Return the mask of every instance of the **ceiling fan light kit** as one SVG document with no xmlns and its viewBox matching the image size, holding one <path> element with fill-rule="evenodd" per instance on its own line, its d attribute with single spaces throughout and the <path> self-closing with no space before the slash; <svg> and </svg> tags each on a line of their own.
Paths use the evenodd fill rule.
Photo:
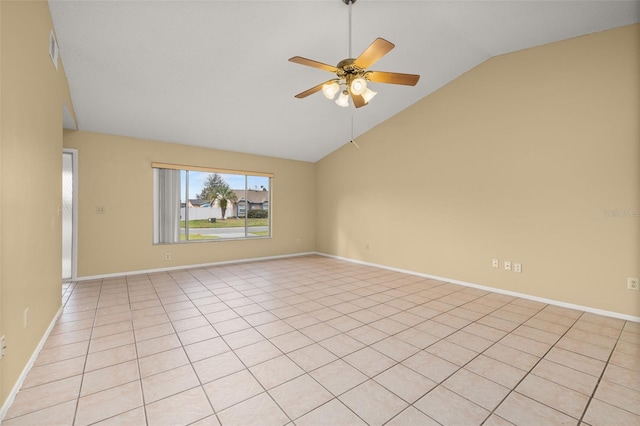
<svg viewBox="0 0 640 426">
<path fill-rule="evenodd" d="M 351 93 L 355 94 L 356 95 L 362 95 L 367 88 L 366 80 L 362 77 L 358 76 L 359 77 L 354 78 L 349 86 Z"/>
<path fill-rule="evenodd" d="M 351 96 L 356 109 L 366 105 L 377 93 L 368 87 L 368 82 L 415 86 L 419 79 L 420 75 L 388 72 L 372 71 L 367 69 L 394 48 L 394 44 L 382 38 L 377 38 L 356 58 L 350 58 L 342 60 L 335 66 L 330 65 L 298 56 L 292 57 L 288 61 L 335 73 L 338 79 L 331 79 L 294 96 L 301 99 L 319 91 L 323 92 L 324 96 L 329 99 L 334 99 L 335 95 L 342 92 L 335 103 L 342 107 L 347 107 Z M 357 0 L 340 0 L 349 6 L 349 53 L 351 56 L 351 5 Z"/>
<path fill-rule="evenodd" d="M 335 95 L 340 91 L 340 87 L 338 83 L 335 81 L 331 81 L 324 84 L 323 83 L 322 89 L 324 96 L 328 99 L 334 99 Z"/>
<path fill-rule="evenodd" d="M 340 106 L 343 107 L 348 107 L 349 105 L 348 98 L 349 100 L 349 94 L 347 90 L 344 90 L 338 98 L 335 103 Z"/>
<path fill-rule="evenodd" d="M 378 93 L 368 88 L 365 88 L 365 89 L 361 96 L 362 96 L 365 101 L 365 104 L 368 104 L 371 99 Z"/>
</svg>

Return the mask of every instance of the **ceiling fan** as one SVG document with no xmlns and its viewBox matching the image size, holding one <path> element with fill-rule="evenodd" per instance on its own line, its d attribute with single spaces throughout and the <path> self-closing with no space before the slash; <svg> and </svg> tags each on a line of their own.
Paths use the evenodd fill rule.
<svg viewBox="0 0 640 426">
<path fill-rule="evenodd" d="M 336 102 L 339 106 L 347 107 L 350 96 L 356 108 L 364 107 L 377 93 L 367 87 L 367 82 L 369 82 L 415 86 L 419 79 L 420 75 L 368 70 L 372 65 L 394 48 L 394 44 L 382 38 L 377 38 L 356 58 L 344 59 L 334 66 L 298 56 L 291 57 L 288 61 L 335 73 L 337 78 L 331 79 L 294 96 L 301 99 L 320 91 L 329 99 L 333 99 L 337 93 L 341 92 Z M 351 4 L 357 0 L 341 0 L 349 6 L 349 54 L 351 57 Z"/>
</svg>

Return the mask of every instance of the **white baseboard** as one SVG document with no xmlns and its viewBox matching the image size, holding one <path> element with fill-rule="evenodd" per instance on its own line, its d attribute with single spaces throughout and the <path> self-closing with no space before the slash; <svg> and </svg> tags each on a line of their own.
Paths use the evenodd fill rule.
<svg viewBox="0 0 640 426">
<path fill-rule="evenodd" d="M 438 280 L 473 288 L 516 297 L 539 302 L 561 307 L 583 311 L 591 313 L 615 318 L 635 322 L 640 322 L 640 317 L 596 308 L 568 303 L 512 291 L 471 283 L 449 278 L 431 275 L 387 266 L 329 254 L 317 252 L 316 254 L 327 257 L 333 258 L 350 262 L 408 274 L 425 278 Z"/>
<path fill-rule="evenodd" d="M 235 260 L 223 261 L 199 264 L 174 266 L 171 267 L 143 270 L 130 271 L 114 273 L 89 276 L 78 277 L 75 281 L 79 282 L 93 280 L 109 278 L 120 277 L 128 275 L 163 272 L 186 269 L 207 267 L 243 263 L 254 262 L 304 256 L 319 254 L 315 252 L 303 252 L 305 253 L 300 253 L 253 258 L 248 258 Z"/>
<path fill-rule="evenodd" d="M 6 399 L 0 410 L 0 423 L 1 423 L 14 400 L 18 392 L 22 386 L 27 376 L 34 364 L 39 354 L 62 312 L 64 305 L 61 305 L 38 344 L 32 355 Z"/>
</svg>

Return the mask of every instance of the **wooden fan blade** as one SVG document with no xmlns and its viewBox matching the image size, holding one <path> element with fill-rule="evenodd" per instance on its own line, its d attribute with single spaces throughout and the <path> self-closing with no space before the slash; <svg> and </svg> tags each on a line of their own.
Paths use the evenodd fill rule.
<svg viewBox="0 0 640 426">
<path fill-rule="evenodd" d="M 355 107 L 358 108 L 362 107 L 363 106 L 368 105 L 364 99 L 361 95 L 356 95 L 352 93 L 350 93 Z"/>
<path fill-rule="evenodd" d="M 338 81 L 336 79 L 332 79 L 322 83 L 307 90 L 296 95 L 294 96 L 297 98 L 301 99 L 322 90 L 323 85 L 334 81 Z"/>
<path fill-rule="evenodd" d="M 289 61 L 295 63 L 312 67 L 335 73 L 339 70 L 336 67 L 316 61 L 305 58 L 298 56 L 296 56 L 289 59 Z"/>
<path fill-rule="evenodd" d="M 414 86 L 416 85 L 420 77 L 419 75 L 377 71 L 370 71 L 365 73 L 365 78 L 370 81 L 375 82 L 382 83 L 403 85 Z"/>
<path fill-rule="evenodd" d="M 382 38 L 376 38 L 354 62 L 357 66 L 364 69 L 368 68 L 380 59 L 396 46 L 392 43 Z"/>
</svg>

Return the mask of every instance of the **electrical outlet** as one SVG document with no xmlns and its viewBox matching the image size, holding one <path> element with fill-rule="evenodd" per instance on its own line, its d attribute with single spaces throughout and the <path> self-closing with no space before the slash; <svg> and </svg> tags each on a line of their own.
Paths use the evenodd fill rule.
<svg viewBox="0 0 640 426">
<path fill-rule="evenodd" d="M 507 271 L 511 271 L 512 267 L 512 265 L 510 261 L 505 261 L 504 264 L 504 269 Z"/>
<path fill-rule="evenodd" d="M 514 271 L 517 273 L 521 273 L 522 271 L 522 264 L 520 263 L 514 263 Z"/>
<path fill-rule="evenodd" d="M 105 212 L 105 207 L 101 206 L 97 206 L 99 207 L 96 207 L 96 214 L 104 214 Z"/>
<path fill-rule="evenodd" d="M 4 335 L 0 337 L 0 359 L 4 357 L 5 356 L 6 348 L 6 340 Z"/>
<path fill-rule="evenodd" d="M 627 282 L 627 288 L 628 290 L 632 290 L 639 291 L 640 289 L 640 279 L 636 277 L 628 277 Z"/>
<path fill-rule="evenodd" d="M 296 243 L 298 246 L 300 243 L 300 238 L 297 238 Z"/>
<path fill-rule="evenodd" d="M 170 259 L 171 261 L 171 255 L 170 253 L 166 253 L 165 256 L 165 260 L 169 261 Z"/>
<path fill-rule="evenodd" d="M 492 259 L 492 267 L 495 268 L 499 268 L 499 259 Z"/>
</svg>

